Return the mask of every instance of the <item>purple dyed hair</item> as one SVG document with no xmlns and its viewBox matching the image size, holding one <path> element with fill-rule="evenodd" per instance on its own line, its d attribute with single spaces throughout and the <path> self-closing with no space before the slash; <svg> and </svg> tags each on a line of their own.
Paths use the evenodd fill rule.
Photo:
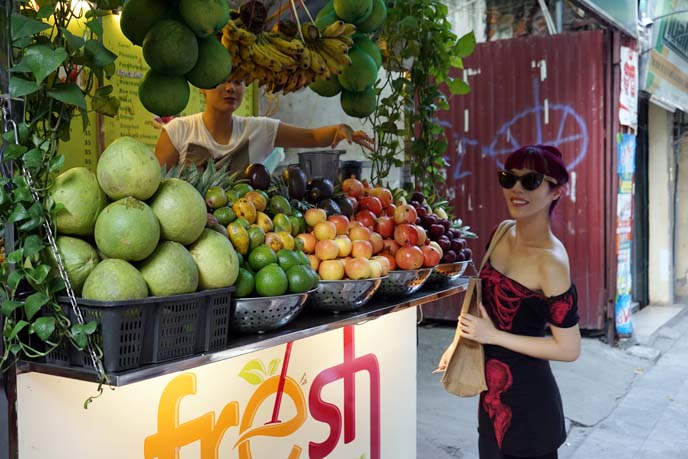
<svg viewBox="0 0 688 459">
<path fill-rule="evenodd" d="M 527 169 L 542 173 L 551 177 L 557 181 L 557 185 L 547 182 L 551 189 L 555 187 L 565 185 L 569 180 L 569 175 L 563 160 L 562 154 L 556 147 L 548 145 L 530 145 L 521 147 L 510 154 L 505 161 L 505 170 L 520 169 Z M 559 199 L 551 203 L 549 211 L 550 216 Z"/>
</svg>

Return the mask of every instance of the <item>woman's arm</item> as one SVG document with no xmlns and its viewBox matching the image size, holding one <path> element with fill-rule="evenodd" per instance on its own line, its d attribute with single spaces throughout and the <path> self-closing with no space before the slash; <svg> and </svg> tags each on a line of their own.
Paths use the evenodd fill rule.
<svg viewBox="0 0 688 459">
<path fill-rule="evenodd" d="M 165 165 L 169 169 L 177 165 L 179 158 L 179 153 L 172 143 L 166 130 L 162 129 L 157 143 L 155 147 L 155 154 L 161 165 Z"/>
<path fill-rule="evenodd" d="M 278 126 L 275 142 L 275 147 L 295 148 L 335 147 L 343 140 L 347 140 L 350 144 L 354 142 L 374 152 L 374 142 L 364 131 L 354 131 L 351 127 L 346 124 L 340 124 L 320 127 L 315 129 L 301 128 L 295 126 L 280 122 Z"/>
</svg>

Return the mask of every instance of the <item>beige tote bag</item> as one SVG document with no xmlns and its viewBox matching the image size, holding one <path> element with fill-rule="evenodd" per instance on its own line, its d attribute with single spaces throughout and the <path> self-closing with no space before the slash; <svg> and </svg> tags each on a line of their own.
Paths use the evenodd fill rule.
<svg viewBox="0 0 688 459">
<path fill-rule="evenodd" d="M 472 397 L 487 389 L 484 371 L 484 350 L 481 344 L 469 339 L 461 339 L 460 329 L 458 325 L 453 343 L 454 348 L 441 381 L 448 392 L 463 397 Z M 479 305 L 481 301 L 481 278 L 477 275 L 469 277 L 469 282 L 466 290 L 460 314 L 468 313 L 476 316 L 480 315 Z M 479 272 L 488 260 L 494 248 L 508 230 L 516 223 L 512 220 L 504 220 L 496 230 L 480 266 Z"/>
</svg>

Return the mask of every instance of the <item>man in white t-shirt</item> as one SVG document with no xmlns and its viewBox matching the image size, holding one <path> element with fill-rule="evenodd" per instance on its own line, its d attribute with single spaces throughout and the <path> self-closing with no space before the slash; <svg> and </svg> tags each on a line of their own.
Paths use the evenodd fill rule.
<svg viewBox="0 0 688 459">
<path fill-rule="evenodd" d="M 375 143 L 364 131 L 355 131 L 346 124 L 339 124 L 310 129 L 296 127 L 268 117 L 241 117 L 233 114 L 241 104 L 244 92 L 244 84 L 228 81 L 211 90 L 200 90 L 207 100 L 204 112 L 184 117 L 174 119 L 163 127 L 155 149 L 158 160 L 169 168 L 178 164 L 193 163 L 203 166 L 209 158 L 214 158 L 217 167 L 229 163 L 229 170 L 239 170 L 251 163 L 262 163 L 275 147 L 296 148 L 334 147 L 343 140 L 356 143 L 372 151 Z"/>
</svg>

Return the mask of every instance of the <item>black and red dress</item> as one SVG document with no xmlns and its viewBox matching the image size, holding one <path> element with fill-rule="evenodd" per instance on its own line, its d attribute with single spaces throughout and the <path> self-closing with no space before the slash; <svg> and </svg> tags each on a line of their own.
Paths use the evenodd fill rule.
<svg viewBox="0 0 688 459">
<path fill-rule="evenodd" d="M 481 393 L 479 407 L 479 425 L 481 457 L 502 457 L 484 451 L 491 449 L 508 456 L 527 457 L 544 456 L 553 452 L 565 441 L 566 435 L 561 397 L 548 360 L 534 358 L 494 345 L 485 345 L 485 373 L 488 390 Z M 482 280 L 482 302 L 497 329 L 515 334 L 543 338 L 548 323 L 556 327 L 568 328 L 578 324 L 577 295 L 574 284 L 566 292 L 555 297 L 547 297 L 531 290 L 501 273 L 487 263 L 479 274 Z"/>
</svg>

